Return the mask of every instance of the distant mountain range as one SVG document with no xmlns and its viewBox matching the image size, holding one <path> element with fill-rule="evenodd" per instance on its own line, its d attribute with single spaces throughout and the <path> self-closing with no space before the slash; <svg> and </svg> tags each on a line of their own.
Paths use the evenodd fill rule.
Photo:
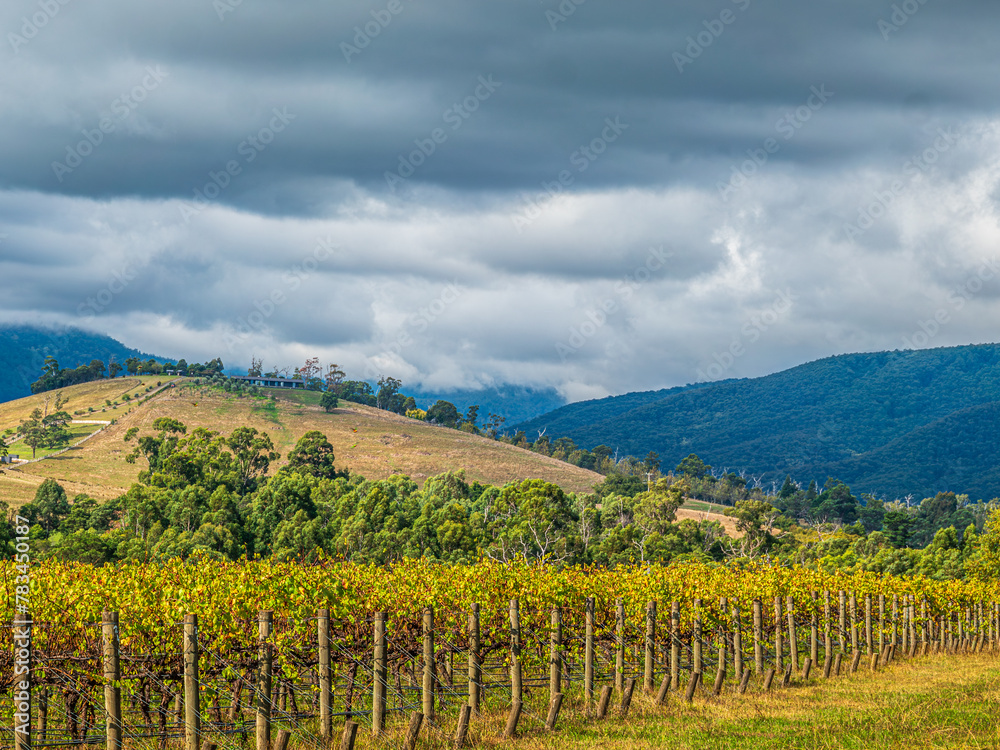
<svg viewBox="0 0 1000 750">
<path fill-rule="evenodd" d="M 918 499 L 946 490 L 969 494 L 973 500 L 1000 497 L 1000 344 L 986 344 L 913 351 L 894 351 L 833 356 L 764 377 L 717 382 L 574 403 L 517 425 L 532 440 L 542 428 L 550 439 L 566 435 L 588 450 L 603 443 L 625 455 L 645 456 L 650 450 L 659 453 L 664 469 L 674 467 L 692 452 L 717 468 L 744 469 L 769 481 L 782 481 L 787 473 L 802 484 L 814 479 L 822 486 L 828 477 L 840 478 L 858 492 L 869 492 L 891 499 L 913 495 Z"/>
<path fill-rule="evenodd" d="M 152 358 L 162 362 L 164 358 L 152 355 L 127 347 L 109 336 L 91 333 L 72 328 L 48 328 L 33 326 L 0 326 L 0 402 L 30 395 L 30 385 L 40 377 L 44 360 L 48 356 L 55 357 L 62 368 L 74 368 L 80 365 L 86 365 L 96 358 L 106 363 L 113 357 L 120 363 L 133 356 L 146 360 Z"/>
<path fill-rule="evenodd" d="M 604 443 L 624 455 L 645 456 L 650 450 L 658 453 L 665 470 L 692 452 L 719 469 L 745 470 L 768 481 L 780 482 L 788 474 L 801 483 L 833 477 L 848 483 L 856 492 L 871 492 L 890 499 L 910 495 L 921 498 L 945 489 L 968 494 L 974 499 L 1000 498 L 1000 443 L 995 435 L 1000 424 L 1000 343 L 924 350 L 867 353 L 833 356 L 764 377 L 697 384 L 564 405 L 556 390 L 503 384 L 491 389 L 443 391 L 400 389 L 425 409 L 441 398 L 452 402 L 464 413 L 471 404 L 478 404 L 481 425 L 492 411 L 507 416 L 506 431 L 524 430 L 530 441 L 543 429 L 550 439 L 566 435 L 587 449 Z M 165 359 L 127 347 L 111 337 L 72 329 L 52 329 L 30 326 L 0 326 L 0 402 L 28 395 L 47 355 L 55 356 L 64 369 L 87 364 L 93 359 L 124 361 L 130 357 Z"/>
</svg>

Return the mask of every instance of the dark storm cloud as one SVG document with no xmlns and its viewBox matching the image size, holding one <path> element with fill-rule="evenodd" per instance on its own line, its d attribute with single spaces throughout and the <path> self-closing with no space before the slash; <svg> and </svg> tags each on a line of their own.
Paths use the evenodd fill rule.
<svg viewBox="0 0 1000 750">
<path fill-rule="evenodd" d="M 534 0 L 472 4 L 453 1 L 376 0 L 339 3 L 213 0 L 144 1 L 14 0 L 0 8 L 1 55 L 7 71 L 0 84 L 0 267 L 5 276 L 3 317 L 70 322 L 113 333 L 144 349 L 244 363 L 252 353 L 295 362 L 314 352 L 361 372 L 377 369 L 412 381 L 467 386 L 502 380 L 558 385 L 571 398 L 752 373 L 840 351 L 903 346 L 941 308 L 951 317 L 925 345 L 982 341 L 994 334 L 1000 282 L 981 278 L 997 241 L 999 77 L 993 37 L 1000 7 L 987 2 L 810 3 L 770 0 L 662 3 Z"/>
</svg>

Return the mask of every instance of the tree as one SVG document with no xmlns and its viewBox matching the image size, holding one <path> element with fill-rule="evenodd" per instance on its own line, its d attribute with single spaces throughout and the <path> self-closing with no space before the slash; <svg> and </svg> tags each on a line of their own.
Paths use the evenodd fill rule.
<svg viewBox="0 0 1000 750">
<path fill-rule="evenodd" d="M 904 508 L 885 511 L 883 519 L 883 531 L 888 542 L 896 548 L 903 548 L 908 545 L 916 520 L 912 514 Z"/>
<path fill-rule="evenodd" d="M 438 400 L 434 405 L 427 410 L 427 414 L 426 421 L 434 423 L 441 424 L 448 427 L 457 428 L 461 419 L 461 415 L 453 403 L 443 400 Z"/>
<path fill-rule="evenodd" d="M 138 371 L 140 364 L 140 360 L 135 357 L 131 357 L 125 360 L 125 365 L 127 374 L 132 375 L 136 375 Z"/>
<path fill-rule="evenodd" d="M 307 474 L 319 478 L 326 478 L 333 479 L 339 476 L 346 476 L 346 472 L 340 473 L 335 469 L 333 448 L 324 434 L 318 431 L 309 431 L 302 436 L 288 455 L 288 469 L 295 472 Z"/>
<path fill-rule="evenodd" d="M 705 478 L 710 472 L 712 467 L 704 463 L 696 454 L 692 453 L 682 460 L 675 469 L 675 473 L 683 475 L 695 480 Z"/>
<path fill-rule="evenodd" d="M 867 494 L 863 494 L 862 498 L 865 502 L 864 506 L 860 509 L 859 519 L 869 533 L 882 529 L 885 512 L 883 500 Z"/>
<path fill-rule="evenodd" d="M 765 553 L 774 543 L 773 529 L 780 512 L 767 502 L 755 500 L 741 500 L 736 502 L 733 508 L 727 509 L 726 514 L 736 519 L 736 527 L 743 535 L 740 539 L 729 541 L 728 554 L 733 557 L 755 558 Z"/>
<path fill-rule="evenodd" d="M 260 377 L 262 374 L 262 360 L 252 355 L 251 360 L 251 364 L 248 370 L 248 377 Z"/>
<path fill-rule="evenodd" d="M 25 420 L 22 420 L 18 428 L 18 432 L 21 436 L 22 442 L 32 449 L 32 460 L 36 457 L 37 448 L 45 446 L 46 437 L 46 429 L 43 423 L 42 409 L 36 407 Z"/>
<path fill-rule="evenodd" d="M 112 379 L 116 378 L 123 369 L 122 365 L 121 365 L 113 361 L 109 363 L 108 368 L 109 378 Z"/>
<path fill-rule="evenodd" d="M 331 390 L 339 395 L 340 387 L 344 380 L 346 373 L 336 364 L 329 364 L 325 379 L 326 389 Z"/>
<path fill-rule="evenodd" d="M 320 400 L 320 404 L 328 414 L 338 407 L 339 401 L 338 397 L 334 391 L 330 390 L 325 390 Z"/>
<path fill-rule="evenodd" d="M 498 414 L 490 413 L 487 419 L 486 426 L 486 435 L 492 439 L 497 439 L 498 434 L 503 425 L 506 421 L 506 418 Z"/>
<path fill-rule="evenodd" d="M 39 487 L 32 502 L 24 506 L 21 512 L 34 523 L 39 524 L 48 535 L 57 529 L 62 521 L 70 512 L 70 505 L 64 488 L 51 478 L 45 480 Z"/>
<path fill-rule="evenodd" d="M 520 558 L 553 562 L 564 562 L 573 555 L 580 540 L 576 532 L 578 518 L 573 503 L 558 486 L 539 479 L 530 479 L 505 486 L 496 497 L 491 499 L 490 507 L 484 510 L 484 516 L 490 520 L 490 532 L 493 538 L 487 553 L 491 557 L 507 562 Z"/>
<path fill-rule="evenodd" d="M 474 427 L 475 427 L 478 418 L 479 406 L 477 405 L 472 405 L 468 407 L 466 416 L 464 421 Z"/>
<path fill-rule="evenodd" d="M 397 395 L 402 384 L 400 380 L 390 377 L 381 377 L 378 382 L 378 390 L 376 396 L 376 407 L 385 410 L 392 410 Z"/>
<path fill-rule="evenodd" d="M 233 453 L 237 479 L 237 489 L 242 495 L 254 485 L 257 479 L 266 473 L 272 461 L 277 461 L 281 454 L 274 451 L 274 446 L 269 436 L 250 427 L 237 427 L 226 440 L 226 444 Z"/>
</svg>

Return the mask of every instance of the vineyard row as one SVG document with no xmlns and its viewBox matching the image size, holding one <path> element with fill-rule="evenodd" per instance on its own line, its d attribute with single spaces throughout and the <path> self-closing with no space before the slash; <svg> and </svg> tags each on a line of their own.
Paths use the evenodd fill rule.
<svg viewBox="0 0 1000 750">
<path fill-rule="evenodd" d="M 219 636 L 200 631 L 198 615 L 188 614 L 177 628 L 176 651 L 142 652 L 123 645 L 118 613 L 105 611 L 91 638 L 67 639 L 65 627 L 14 618 L 0 667 L 0 680 L 12 698 L 1 719 L 5 745 L 24 750 L 34 746 L 106 744 L 107 750 L 183 739 L 187 750 L 246 747 L 252 734 L 257 750 L 285 750 L 293 734 L 299 746 L 327 748 L 335 736 L 334 717 L 345 718 L 343 746 L 352 748 L 360 719 L 378 736 L 388 736 L 391 716 L 410 717 L 404 744 L 412 748 L 422 730 L 449 734 L 449 741 L 464 746 L 472 720 L 490 708 L 507 713 L 502 735 L 513 738 L 523 727 L 523 716 L 547 730 L 555 730 L 564 696 L 575 689 L 596 718 L 607 716 L 613 693 L 620 694 L 619 714 L 627 714 L 635 686 L 661 705 L 675 692 L 690 702 L 699 689 L 708 694 L 772 689 L 776 679 L 784 686 L 816 673 L 828 678 L 857 671 L 867 655 L 866 667 L 875 670 L 897 658 L 996 649 L 1000 638 L 1000 603 L 981 601 L 945 607 L 915 596 L 814 590 L 798 601 L 792 596 L 752 600 L 747 609 L 728 599 L 648 602 L 638 617 L 631 617 L 622 598 L 602 608 L 592 596 L 580 607 L 528 608 L 517 599 L 487 613 L 474 603 L 459 626 L 456 611 L 438 619 L 435 607 L 425 607 L 419 617 L 379 612 L 359 623 L 333 619 L 328 608 L 317 611 L 309 632 L 264 610 L 257 615 L 253 646 L 219 647 Z M 277 638 L 279 628 L 295 637 Z"/>
</svg>

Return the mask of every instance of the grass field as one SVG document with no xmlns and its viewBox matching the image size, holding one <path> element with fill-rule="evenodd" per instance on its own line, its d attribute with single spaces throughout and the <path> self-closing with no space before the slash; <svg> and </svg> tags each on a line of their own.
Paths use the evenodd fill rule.
<svg viewBox="0 0 1000 750">
<path fill-rule="evenodd" d="M 147 432 L 156 418 L 168 415 L 192 428 L 205 427 L 228 435 L 237 426 L 248 425 L 268 434 L 283 458 L 271 469 L 277 469 L 303 433 L 314 429 L 326 434 L 334 448 L 338 467 L 346 467 L 369 478 L 382 478 L 402 472 L 421 484 L 427 477 L 450 470 L 465 469 L 467 480 L 495 484 L 535 477 L 556 483 L 567 491 L 588 491 L 603 478 L 598 474 L 487 438 L 429 424 L 365 406 L 345 403 L 330 414 L 318 406 L 319 394 L 296 391 L 273 391 L 277 400 L 241 398 L 185 380 L 142 405 L 123 402 L 125 379 L 71 387 L 63 392 L 72 398 L 66 408 L 85 409 L 103 405 L 105 399 L 120 401 L 117 409 L 77 415 L 77 419 L 114 419 L 116 423 L 78 447 L 53 458 L 0 474 L 0 498 L 14 505 L 31 499 L 27 488 L 49 477 L 99 499 L 114 499 L 134 482 L 144 463 L 129 464 L 123 459 L 133 446 L 123 442 L 124 433 L 133 425 Z M 0 427 L 17 424 L 37 403 L 38 396 L 0 405 Z M 134 398 L 161 377 L 136 379 L 127 390 Z"/>
<path fill-rule="evenodd" d="M 730 691 L 717 698 L 701 691 L 689 705 L 674 693 L 665 707 L 657 708 L 649 696 L 635 694 L 627 720 L 614 715 L 600 722 L 587 716 L 579 695 L 564 701 L 556 733 L 544 732 L 544 706 L 539 703 L 521 715 L 522 735 L 512 742 L 500 739 L 505 716 L 498 711 L 473 722 L 468 746 L 488 748 L 507 747 L 531 750 L 578 748 L 609 750 L 791 750 L 825 748 L 846 748 L 858 750 L 888 750 L 926 748 L 997 748 L 1000 744 L 1000 664 L 996 655 L 929 657 L 911 662 L 898 662 L 875 674 L 865 671 L 827 681 L 817 677 L 804 684 L 763 694 L 752 680 L 749 692 L 742 697 Z M 455 719 L 447 718 L 445 727 L 421 731 L 420 747 L 446 749 Z M 358 749 L 396 747 L 404 734 L 396 719 L 394 743 L 374 742 L 364 727 L 359 731 Z"/>
</svg>

